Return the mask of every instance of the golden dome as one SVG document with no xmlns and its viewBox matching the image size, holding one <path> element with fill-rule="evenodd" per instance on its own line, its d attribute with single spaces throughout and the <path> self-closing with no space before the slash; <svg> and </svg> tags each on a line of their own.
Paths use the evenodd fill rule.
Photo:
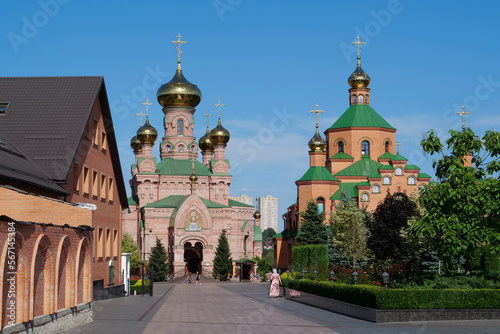
<svg viewBox="0 0 500 334">
<path fill-rule="evenodd" d="M 141 143 L 138 139 L 137 136 L 135 136 L 131 139 L 130 144 L 131 148 L 135 151 L 139 152 L 143 150 L 142 149 Z"/>
<path fill-rule="evenodd" d="M 367 73 L 365 73 L 361 67 L 360 60 L 360 56 L 358 56 L 357 60 L 357 66 L 356 70 L 352 73 L 348 79 L 348 84 L 353 88 L 367 88 L 371 81 L 371 80 Z"/>
<path fill-rule="evenodd" d="M 312 137 L 308 144 L 308 145 L 311 151 L 322 152 L 324 151 L 327 146 L 327 144 L 326 142 L 319 133 L 318 127 L 316 127 L 316 132 L 313 138 Z"/>
<path fill-rule="evenodd" d="M 210 134 L 208 130 L 208 128 L 206 134 L 199 139 L 199 148 L 203 151 L 213 151 L 213 145 L 210 139 Z"/>
<path fill-rule="evenodd" d="M 196 183 L 198 178 L 197 177 L 195 173 L 193 172 L 195 171 L 193 171 L 189 178 L 190 182 L 193 184 L 195 184 Z"/>
<path fill-rule="evenodd" d="M 221 122 L 219 117 L 219 122 L 217 126 L 213 129 L 210 132 L 210 141 L 211 141 L 213 145 L 226 145 L 230 138 L 230 132 L 223 127 L 222 128 Z"/>
<path fill-rule="evenodd" d="M 181 69 L 180 64 L 179 64 L 176 72 L 173 78 L 167 83 L 162 85 L 157 92 L 158 103 L 164 107 L 171 106 L 182 106 L 195 107 L 201 102 L 201 92 L 197 86 L 189 82 L 184 76 Z"/>
<path fill-rule="evenodd" d="M 140 142 L 141 144 L 148 143 L 152 144 L 154 143 L 158 136 L 158 132 L 157 131 L 154 127 L 149 124 L 149 121 L 147 117 L 146 122 L 143 126 L 138 129 L 136 137 Z"/>
<path fill-rule="evenodd" d="M 253 217 L 257 220 L 261 218 L 261 215 L 259 211 L 257 210 L 256 210 L 253 216 L 255 216 Z"/>
</svg>

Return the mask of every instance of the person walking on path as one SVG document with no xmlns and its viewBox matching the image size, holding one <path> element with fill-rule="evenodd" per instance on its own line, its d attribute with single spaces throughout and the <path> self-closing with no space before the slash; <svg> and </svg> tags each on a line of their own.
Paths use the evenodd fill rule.
<svg viewBox="0 0 500 334">
<path fill-rule="evenodd" d="M 192 280 L 191 272 L 189 272 L 188 279 L 189 284 L 191 284 Z"/>
<path fill-rule="evenodd" d="M 200 276 L 200 274 L 198 270 L 196 273 L 197 274 L 196 279 L 196 285 L 199 285 L 197 284 L 201 285 Z"/>
<path fill-rule="evenodd" d="M 282 283 L 279 274 L 278 274 L 276 269 L 273 269 L 273 273 L 271 276 L 271 281 L 269 295 L 272 297 L 276 298 L 279 296 L 280 292 L 280 286 Z"/>
</svg>

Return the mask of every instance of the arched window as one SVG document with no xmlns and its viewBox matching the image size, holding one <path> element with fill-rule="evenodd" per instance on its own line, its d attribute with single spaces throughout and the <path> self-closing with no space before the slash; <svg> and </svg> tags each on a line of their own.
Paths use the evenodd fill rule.
<svg viewBox="0 0 500 334">
<path fill-rule="evenodd" d="M 325 212 L 324 211 L 324 199 L 320 197 L 317 200 L 317 204 L 319 213 Z"/>
<path fill-rule="evenodd" d="M 365 103 L 369 103 L 369 95 L 365 95 Z"/>
<path fill-rule="evenodd" d="M 385 152 L 389 152 L 389 141 L 386 141 L 385 144 Z"/>
<path fill-rule="evenodd" d="M 167 153 L 170 153 L 171 151 L 171 146 L 169 145 L 167 145 Z"/>
<path fill-rule="evenodd" d="M 415 178 L 413 177 L 409 177 L 408 180 L 408 185 L 415 185 Z"/>
<path fill-rule="evenodd" d="M 367 193 L 363 193 L 362 196 L 362 202 L 366 202 L 369 201 L 369 197 Z"/>
<path fill-rule="evenodd" d="M 340 141 L 338 144 L 338 150 L 339 154 L 340 152 L 344 152 L 344 145 L 343 141 Z"/>
<path fill-rule="evenodd" d="M 419 187 L 420 190 L 423 190 L 425 188 L 425 184 L 421 184 Z"/>
<path fill-rule="evenodd" d="M 358 99 L 359 103 L 363 103 L 364 101 L 364 96 L 362 95 L 360 95 Z"/>
<path fill-rule="evenodd" d="M 357 102 L 357 98 L 355 94 L 354 96 L 353 94 L 352 103 L 356 103 Z"/>
<path fill-rule="evenodd" d="M 183 147 L 181 144 L 179 147 L 179 152 L 182 153 L 183 151 Z"/>
<path fill-rule="evenodd" d="M 380 187 L 378 185 L 374 185 L 372 188 L 372 193 L 380 193 Z"/>
<path fill-rule="evenodd" d="M 403 169 L 401 167 L 397 167 L 396 169 L 396 173 L 395 174 L 399 176 L 403 175 Z"/>
<path fill-rule="evenodd" d="M 191 146 L 191 153 L 194 153 L 194 150 L 195 146 L 193 146 L 195 145 Z"/>
<path fill-rule="evenodd" d="M 386 176 L 383 178 L 383 184 L 385 185 L 389 185 L 391 184 L 391 180 L 390 177 Z"/>
<path fill-rule="evenodd" d="M 368 156 L 370 155 L 369 150 L 369 142 L 367 141 L 363 141 L 362 144 L 362 155 L 366 155 Z"/>
<path fill-rule="evenodd" d="M 177 122 L 177 135 L 183 135 L 183 120 L 181 119 L 180 118 Z"/>
</svg>

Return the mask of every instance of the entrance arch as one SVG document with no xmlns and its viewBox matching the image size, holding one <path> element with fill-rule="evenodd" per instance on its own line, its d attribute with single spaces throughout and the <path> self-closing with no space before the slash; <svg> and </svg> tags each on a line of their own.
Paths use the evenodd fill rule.
<svg viewBox="0 0 500 334">
<path fill-rule="evenodd" d="M 202 269 L 203 253 L 203 244 L 198 241 L 193 244 L 189 241 L 184 243 L 184 261 L 186 265 L 186 270 L 191 273 L 196 273 L 197 271 L 201 273 Z"/>
</svg>

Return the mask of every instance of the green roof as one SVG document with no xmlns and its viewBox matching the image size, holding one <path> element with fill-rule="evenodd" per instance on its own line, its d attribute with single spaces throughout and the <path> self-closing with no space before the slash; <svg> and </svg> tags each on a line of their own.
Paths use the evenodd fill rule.
<svg viewBox="0 0 500 334">
<path fill-rule="evenodd" d="M 152 203 L 148 203 L 145 207 L 150 208 L 177 208 L 189 195 L 171 195 L 160 200 Z M 202 198 L 197 195 L 207 208 L 227 208 L 228 206 Z"/>
<path fill-rule="evenodd" d="M 192 162 L 186 159 L 182 159 L 164 158 L 161 162 L 157 164 L 156 173 L 164 175 L 184 175 L 189 176 L 192 172 Z M 197 161 L 194 161 L 194 171 L 197 176 L 205 176 L 212 175 L 208 167 Z"/>
<path fill-rule="evenodd" d="M 257 242 L 262 242 L 262 234 L 261 227 L 259 226 L 253 226 L 253 240 Z"/>
<path fill-rule="evenodd" d="M 357 186 L 370 186 L 370 183 L 368 181 L 365 181 L 358 183 Z"/>
<path fill-rule="evenodd" d="M 408 161 L 408 159 L 406 159 L 406 158 L 402 156 L 399 153 L 397 154 L 390 160 L 395 161 Z"/>
<path fill-rule="evenodd" d="M 373 160 L 371 160 L 369 156 L 362 156 L 362 158 L 348 167 L 336 174 L 335 175 L 336 177 L 341 176 L 367 176 L 378 171 L 378 169 L 382 164 Z"/>
<path fill-rule="evenodd" d="M 141 218 L 140 222 L 140 226 L 141 230 L 143 228 L 145 228 L 144 222 Z"/>
<path fill-rule="evenodd" d="M 380 173 L 376 172 L 373 173 L 369 175 L 368 174 L 368 178 L 380 178 L 382 177 Z"/>
<path fill-rule="evenodd" d="M 358 197 L 358 189 L 355 187 L 360 183 L 358 182 L 352 183 L 346 182 L 342 182 L 339 187 L 339 190 L 332 195 L 329 199 L 332 200 L 339 200 L 342 192 L 347 192 L 350 196 L 351 197 Z"/>
<path fill-rule="evenodd" d="M 431 178 L 431 176 L 425 173 L 418 173 L 418 176 L 416 177 L 421 178 Z"/>
<path fill-rule="evenodd" d="M 228 208 L 228 206 L 215 202 L 208 200 L 204 198 L 200 197 L 201 201 L 204 203 L 207 208 Z"/>
<path fill-rule="evenodd" d="M 127 198 L 128 202 L 128 205 L 131 206 L 135 206 L 138 202 L 138 198 L 135 194 L 134 196 L 130 197 Z"/>
<path fill-rule="evenodd" d="M 395 155 L 389 152 L 385 152 L 384 154 L 378 157 L 378 159 L 392 159 Z"/>
<path fill-rule="evenodd" d="M 353 157 L 343 152 L 340 152 L 336 154 L 329 159 L 354 159 Z"/>
<path fill-rule="evenodd" d="M 414 165 L 406 165 L 405 168 L 405 170 L 420 170 L 420 168 L 418 166 Z"/>
<path fill-rule="evenodd" d="M 245 221 L 241 228 L 241 230 L 244 230 L 248 223 L 249 222 Z"/>
<path fill-rule="evenodd" d="M 242 258 L 238 260 L 234 260 L 235 263 L 251 262 L 254 262 L 255 264 L 256 260 L 254 260 L 247 258 Z"/>
<path fill-rule="evenodd" d="M 295 182 L 302 181 L 340 181 L 332 175 L 325 167 L 319 166 L 315 166 L 317 167 L 310 167 L 306 173 L 298 180 Z"/>
<path fill-rule="evenodd" d="M 242 207 L 253 207 L 253 205 L 251 205 L 243 203 L 230 199 L 228 199 L 228 206 L 233 207 L 233 206 Z"/>
<path fill-rule="evenodd" d="M 394 170 L 394 167 L 391 165 L 382 165 L 377 169 L 380 170 Z"/>
<path fill-rule="evenodd" d="M 382 117 L 373 109 L 368 105 L 354 104 L 349 107 L 340 117 L 329 129 L 335 129 L 353 127 L 379 127 L 391 129 L 395 129 Z"/>
</svg>

